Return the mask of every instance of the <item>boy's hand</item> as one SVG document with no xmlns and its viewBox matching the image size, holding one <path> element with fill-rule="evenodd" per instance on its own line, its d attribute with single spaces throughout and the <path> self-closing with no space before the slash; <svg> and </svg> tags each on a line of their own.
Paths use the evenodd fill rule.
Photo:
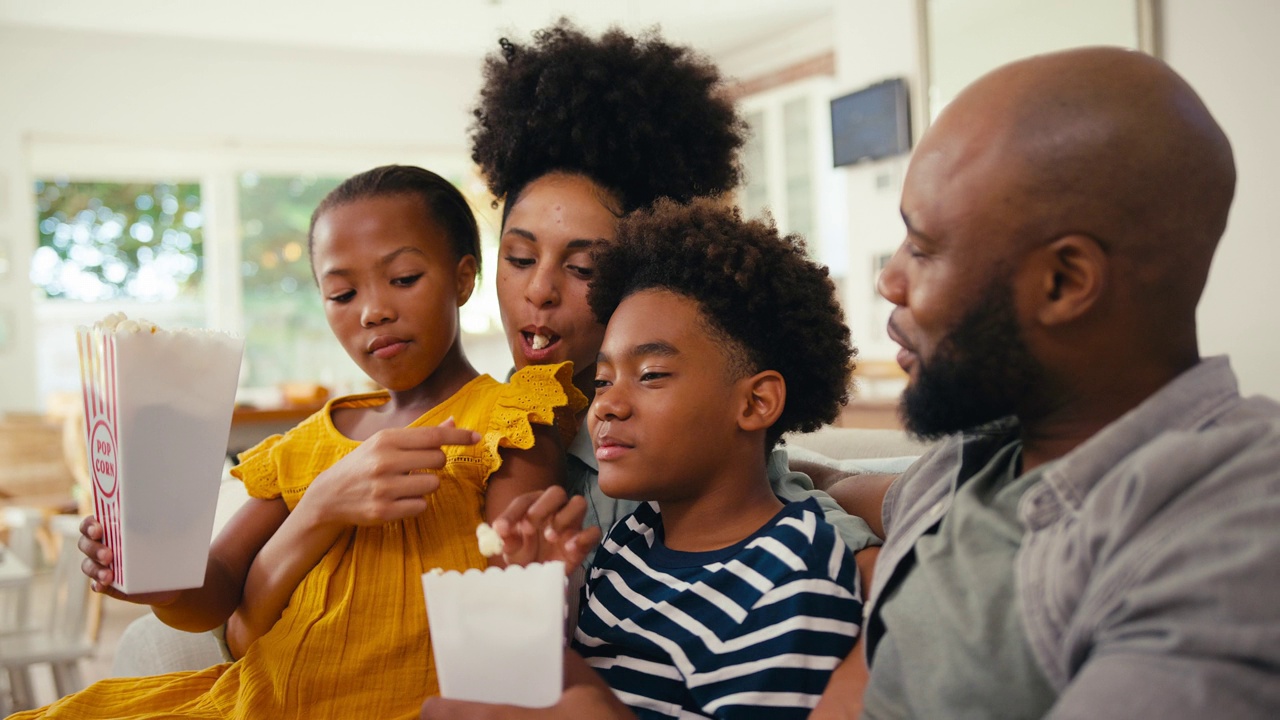
<svg viewBox="0 0 1280 720">
<path fill-rule="evenodd" d="M 552 487 L 543 491 L 524 494 L 515 498 L 494 522 L 493 527 L 503 539 L 503 559 L 509 564 L 525 565 L 536 562 L 564 561 L 567 574 L 577 568 L 601 540 L 602 534 L 598 527 L 582 528 L 586 510 L 586 500 L 579 496 L 569 498 L 562 487 Z"/>
<path fill-rule="evenodd" d="M 451 419 L 435 427 L 412 427 L 388 429 L 375 433 L 350 453 L 316 477 L 299 503 L 299 509 L 310 511 L 320 523 L 348 526 L 376 525 L 413 516 L 428 509 L 426 497 L 439 487 L 439 479 L 433 471 L 444 468 L 446 457 L 442 447 L 450 445 L 472 445 L 480 441 L 479 433 L 455 427 Z"/>
<path fill-rule="evenodd" d="M 91 579 L 91 590 L 124 601 L 142 604 L 163 605 L 170 603 L 178 597 L 180 591 L 165 591 L 128 595 L 110 586 L 114 579 L 113 557 L 111 549 L 103 542 L 104 529 L 95 516 L 91 515 L 84 518 L 79 526 L 81 535 L 76 546 L 87 557 L 82 563 L 82 572 Z"/>
</svg>

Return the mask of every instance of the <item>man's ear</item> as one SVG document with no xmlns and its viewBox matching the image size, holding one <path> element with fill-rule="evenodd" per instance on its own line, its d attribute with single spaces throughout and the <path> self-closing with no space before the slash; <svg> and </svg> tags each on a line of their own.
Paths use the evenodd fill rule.
<svg viewBox="0 0 1280 720">
<path fill-rule="evenodd" d="M 1041 325 L 1052 326 L 1073 322 L 1093 310 L 1107 290 L 1111 265 L 1105 249 L 1092 237 L 1080 233 L 1061 237 L 1038 251 L 1034 261 L 1037 286 L 1034 290 L 1036 299 L 1035 317 Z"/>
<path fill-rule="evenodd" d="M 740 381 L 743 401 L 738 422 L 740 429 L 748 432 L 767 429 L 777 422 L 785 406 L 786 394 L 785 380 L 778 371 L 766 370 Z"/>
<path fill-rule="evenodd" d="M 465 255 L 459 262 L 456 268 L 456 276 L 458 300 L 459 308 L 466 303 L 474 290 L 478 271 L 475 257 L 471 255 Z"/>
</svg>

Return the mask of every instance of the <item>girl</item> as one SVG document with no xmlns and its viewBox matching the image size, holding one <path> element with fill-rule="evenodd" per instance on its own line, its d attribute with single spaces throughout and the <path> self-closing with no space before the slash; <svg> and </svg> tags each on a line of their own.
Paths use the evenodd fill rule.
<svg viewBox="0 0 1280 720">
<path fill-rule="evenodd" d="M 426 570 L 485 567 L 474 538 L 476 524 L 496 517 L 514 496 L 558 482 L 564 455 L 559 435 L 571 436 L 585 401 L 572 385 L 569 363 L 527 369 L 503 385 L 471 368 L 459 341 L 458 308 L 472 293 L 479 261 L 476 221 L 462 196 L 449 182 L 421 168 L 387 166 L 352 177 L 327 196 L 312 217 L 309 254 L 331 328 L 351 357 L 385 391 L 336 399 L 284 436 L 274 436 L 243 455 L 234 471 L 254 498 L 234 517 L 212 546 L 205 585 L 199 589 L 122 598 L 152 604 L 162 620 L 183 630 L 204 631 L 226 621 L 227 647 L 239 660 L 197 672 L 103 681 L 44 710 L 17 717 L 131 717 L 284 718 L 413 717 L 423 697 L 438 692 L 419 578 Z M 96 590 L 123 597 L 108 587 L 113 577 L 100 526 L 88 517 L 80 545 Z"/>
</svg>

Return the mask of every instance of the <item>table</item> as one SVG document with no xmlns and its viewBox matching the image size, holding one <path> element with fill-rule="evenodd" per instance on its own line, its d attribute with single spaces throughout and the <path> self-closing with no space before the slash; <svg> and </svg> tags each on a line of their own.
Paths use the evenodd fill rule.
<svg viewBox="0 0 1280 720">
<path fill-rule="evenodd" d="M 251 448 L 271 435 L 284 433 L 323 407 L 323 402 L 318 404 L 263 406 L 239 405 L 234 408 L 227 446 L 227 454 L 234 461 L 237 454 Z"/>
</svg>

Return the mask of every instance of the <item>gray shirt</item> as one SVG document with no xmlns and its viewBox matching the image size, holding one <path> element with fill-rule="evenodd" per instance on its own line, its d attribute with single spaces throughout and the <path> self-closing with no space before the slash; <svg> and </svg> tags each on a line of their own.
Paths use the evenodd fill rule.
<svg viewBox="0 0 1280 720">
<path fill-rule="evenodd" d="M 1037 665 L 1058 696 L 1047 718 L 1273 718 L 1280 714 L 1280 404 L 1265 397 L 1242 398 L 1226 357 L 1202 361 L 1045 470 L 1041 481 L 1024 493 L 1018 504 L 1018 518 L 1026 530 L 1011 575 L 1021 621 Z M 891 487 L 884 504 L 885 539 L 865 612 L 866 652 L 874 677 L 878 642 L 894 630 L 882 612 L 881 599 L 904 579 L 916 541 L 950 511 L 957 488 L 982 469 L 997 451 L 1019 435 L 1016 422 L 1008 421 L 949 439 L 927 453 Z"/>
<path fill-rule="evenodd" d="M 1013 560 L 1025 532 L 1016 512 L 1021 497 L 1040 480 L 1047 466 L 1019 475 L 1021 442 L 1013 442 L 1000 449 L 983 469 L 958 488 L 953 506 L 931 530 L 917 540 L 911 560 L 914 566 L 899 585 L 883 598 L 880 609 L 886 625 L 894 628 L 877 643 L 876 668 L 863 697 L 866 718 L 891 718 L 1006 719 L 1042 717 L 1057 697 L 1034 661 L 1019 615 L 1013 579 Z M 915 622 L 915 618 L 930 618 L 928 623 Z"/>
</svg>

